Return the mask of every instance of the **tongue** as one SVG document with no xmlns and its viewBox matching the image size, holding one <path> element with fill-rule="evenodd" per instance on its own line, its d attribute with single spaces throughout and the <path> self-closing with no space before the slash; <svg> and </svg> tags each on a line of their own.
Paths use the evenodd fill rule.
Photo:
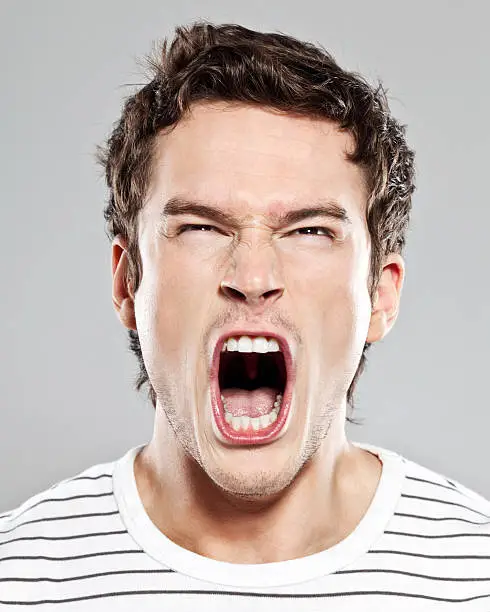
<svg viewBox="0 0 490 612">
<path fill-rule="evenodd" d="M 261 387 L 251 391 L 240 388 L 228 388 L 221 391 L 226 401 L 226 409 L 234 416 L 240 416 L 259 417 L 270 412 L 275 401 L 278 390 L 267 387 Z"/>
</svg>

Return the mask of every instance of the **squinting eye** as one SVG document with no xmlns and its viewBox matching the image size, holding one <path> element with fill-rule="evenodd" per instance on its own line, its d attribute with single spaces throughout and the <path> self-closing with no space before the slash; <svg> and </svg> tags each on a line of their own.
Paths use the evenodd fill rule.
<svg viewBox="0 0 490 612">
<path fill-rule="evenodd" d="M 315 227 L 310 227 L 298 228 L 297 230 L 293 230 L 293 234 L 296 232 L 310 232 L 310 230 L 317 231 L 315 230 L 320 230 L 325 235 L 331 238 L 335 238 L 335 234 L 332 231 L 327 228 L 321 226 L 317 226 Z M 309 233 L 305 234 L 301 234 L 304 235 L 320 236 L 323 234 L 313 233 Z"/>
<path fill-rule="evenodd" d="M 206 231 L 206 232 L 210 230 L 217 229 L 213 226 L 202 224 L 186 224 L 184 225 L 183 225 L 178 228 L 177 235 L 179 235 L 184 232 L 189 230 L 190 229 L 200 229 L 201 231 Z M 206 229 L 202 230 L 202 228 Z"/>
</svg>

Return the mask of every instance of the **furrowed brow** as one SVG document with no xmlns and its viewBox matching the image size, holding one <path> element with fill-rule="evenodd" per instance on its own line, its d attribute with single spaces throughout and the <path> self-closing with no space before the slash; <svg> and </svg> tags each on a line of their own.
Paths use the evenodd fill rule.
<svg viewBox="0 0 490 612">
<path fill-rule="evenodd" d="M 169 216 L 190 215 L 200 216 L 221 224 L 237 228 L 239 224 L 235 217 L 215 207 L 202 203 L 196 202 L 178 197 L 171 197 L 165 204 L 161 213 L 162 220 Z"/>
<path fill-rule="evenodd" d="M 179 197 L 172 197 L 165 204 L 161 213 L 162 220 L 169 216 L 190 215 L 194 215 L 206 218 L 212 221 L 235 228 L 239 227 L 240 221 L 234 216 L 210 205 L 194 201 Z M 345 224 L 352 224 L 346 209 L 335 200 L 322 200 L 314 206 L 291 210 L 281 214 L 274 214 L 270 217 L 277 226 L 287 226 L 310 218 L 319 217 L 325 217 L 340 221 Z"/>
<path fill-rule="evenodd" d="M 346 209 L 335 200 L 326 200 L 318 203 L 314 206 L 295 209 L 274 217 L 276 223 L 284 225 L 290 225 L 310 218 L 319 217 L 325 217 L 340 221 L 345 224 L 352 224 Z"/>
</svg>

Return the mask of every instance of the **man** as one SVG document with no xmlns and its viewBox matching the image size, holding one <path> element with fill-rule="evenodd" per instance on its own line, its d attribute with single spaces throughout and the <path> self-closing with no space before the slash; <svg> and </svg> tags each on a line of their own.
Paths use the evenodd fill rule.
<svg viewBox="0 0 490 612">
<path fill-rule="evenodd" d="M 105 216 L 112 241 L 113 303 L 141 366 L 137 389 L 146 383 L 155 412 L 154 435 L 148 444 L 136 447 L 114 462 L 94 466 L 36 496 L 0 518 L 0 603 L 17 610 L 37 605 L 56 610 L 372 610 L 490 610 L 490 503 L 474 492 L 390 451 L 347 441 L 344 427 L 369 347 L 389 333 L 397 317 L 405 271 L 402 255 L 414 186 L 413 156 L 402 128 L 390 114 L 383 91 L 341 69 L 327 52 L 283 35 L 257 33 L 238 26 L 197 25 L 178 29 L 172 45 L 163 47 L 151 82 L 130 98 L 99 159 L 105 169 L 110 194 Z"/>
</svg>

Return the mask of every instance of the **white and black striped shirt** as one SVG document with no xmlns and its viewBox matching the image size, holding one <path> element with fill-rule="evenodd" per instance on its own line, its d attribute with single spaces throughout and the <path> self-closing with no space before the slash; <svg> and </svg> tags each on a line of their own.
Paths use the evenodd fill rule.
<svg viewBox="0 0 490 612">
<path fill-rule="evenodd" d="M 373 446 L 357 444 L 378 455 L 383 463 L 382 476 L 370 507 L 355 530 L 340 543 L 327 550 L 297 560 L 254 565 L 223 563 L 192 553 L 169 540 L 151 523 L 138 495 L 133 468 L 135 455 L 144 445 L 133 448 L 115 462 L 92 466 L 77 476 L 64 480 L 30 499 L 12 511 L 0 514 L 0 609 L 70 611 L 192 612 L 291 611 L 367 612 L 468 611 L 490 611 L 490 502 L 468 489 L 393 452 Z"/>
</svg>

